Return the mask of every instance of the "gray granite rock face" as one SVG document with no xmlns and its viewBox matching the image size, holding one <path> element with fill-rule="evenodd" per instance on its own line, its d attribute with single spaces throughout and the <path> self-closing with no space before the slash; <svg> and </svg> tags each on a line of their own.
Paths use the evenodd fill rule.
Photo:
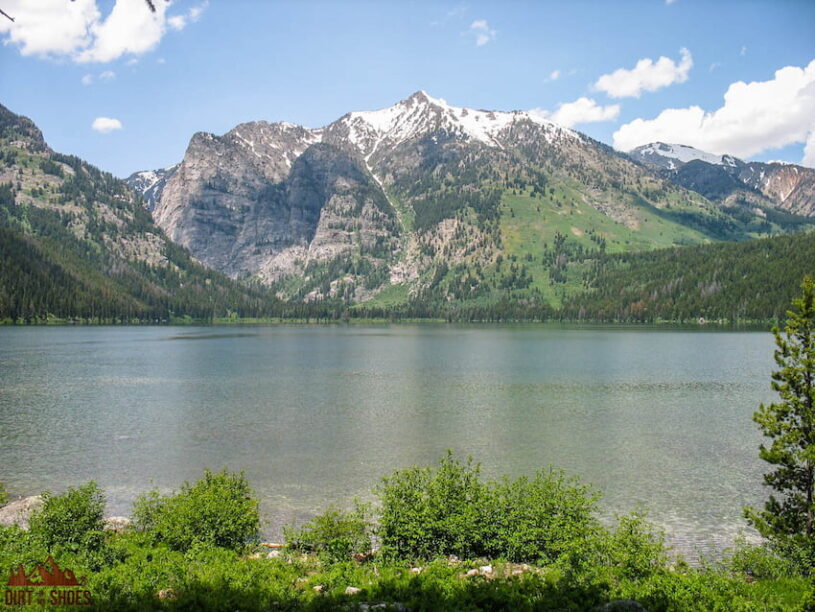
<svg viewBox="0 0 815 612">
<path fill-rule="evenodd" d="M 15 525 L 24 529 L 28 528 L 30 517 L 32 513 L 41 508 L 44 502 L 42 497 L 38 495 L 27 497 L 13 501 L 0 508 L 0 525 L 7 526 Z"/>
<path fill-rule="evenodd" d="M 240 126 L 222 138 L 200 133 L 193 138 L 184 160 L 169 179 L 153 212 L 155 219 L 173 240 L 186 247 L 203 263 L 235 277 L 255 276 L 267 282 L 298 271 L 309 259 L 328 260 L 348 250 L 365 249 L 380 237 L 387 240 L 393 231 L 393 212 L 384 194 L 361 162 L 335 146 L 319 142 L 313 133 L 303 128 L 258 123 Z"/>
</svg>

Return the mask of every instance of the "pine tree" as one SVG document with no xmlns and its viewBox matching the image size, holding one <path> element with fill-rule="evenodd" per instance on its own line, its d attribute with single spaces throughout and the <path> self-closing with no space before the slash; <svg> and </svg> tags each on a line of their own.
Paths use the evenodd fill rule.
<svg viewBox="0 0 815 612">
<path fill-rule="evenodd" d="M 787 312 L 787 321 L 783 335 L 777 327 L 773 330 L 776 345 L 775 360 L 780 369 L 772 374 L 772 387 L 780 396 L 780 402 L 760 406 L 753 418 L 759 425 L 764 435 L 772 439 L 770 446 L 760 446 L 760 457 L 775 467 L 764 476 L 765 483 L 778 493 L 778 497 L 771 494 L 762 511 L 746 508 L 745 515 L 761 534 L 810 568 L 815 567 L 815 440 L 815 286 L 811 277 L 806 277 L 802 285 L 802 295 L 792 301 L 793 309 Z"/>
</svg>

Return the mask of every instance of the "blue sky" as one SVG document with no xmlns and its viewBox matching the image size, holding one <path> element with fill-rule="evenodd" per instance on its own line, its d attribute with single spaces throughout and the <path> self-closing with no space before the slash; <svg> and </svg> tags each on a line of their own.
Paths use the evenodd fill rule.
<svg viewBox="0 0 815 612">
<path fill-rule="evenodd" d="M 0 18 L 0 103 L 35 120 L 53 149 L 79 156 L 119 176 L 179 162 L 194 131 L 224 133 L 242 121 L 288 121 L 318 128 L 350 111 L 382 108 L 422 89 L 457 106 L 504 110 L 534 109 L 610 145 L 625 149 L 643 141 L 661 139 L 756 160 L 780 159 L 815 164 L 815 1 L 715 1 L 674 0 L 447 2 L 392 0 L 368 1 L 155 0 L 157 14 L 150 13 L 144 0 L 0 0 L 0 8 L 16 18 L 16 23 Z"/>
</svg>

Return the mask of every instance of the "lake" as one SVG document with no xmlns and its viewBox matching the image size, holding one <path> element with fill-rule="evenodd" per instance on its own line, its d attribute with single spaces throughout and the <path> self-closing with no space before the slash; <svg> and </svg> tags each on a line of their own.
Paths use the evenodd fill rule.
<svg viewBox="0 0 815 612">
<path fill-rule="evenodd" d="M 244 470 L 262 501 L 266 536 L 278 538 L 282 524 L 307 518 L 332 503 L 346 506 L 353 496 L 368 498 L 381 477 L 399 467 L 434 463 L 448 448 L 481 462 L 487 477 L 528 474 L 553 464 L 600 489 L 604 517 L 644 506 L 682 552 L 714 550 L 727 544 L 744 524 L 741 507 L 760 503 L 766 494 L 760 478 L 766 466 L 756 457 L 761 435 L 750 417 L 760 402 L 775 399 L 769 385 L 774 345 L 770 333 L 616 328 L 564 328 L 549 326 L 382 326 L 357 326 L 0 328 L 0 480 L 14 493 L 27 495 L 95 480 L 106 490 L 110 514 L 126 514 L 135 495 L 153 487 L 168 491 L 201 476 L 204 468 Z"/>
</svg>

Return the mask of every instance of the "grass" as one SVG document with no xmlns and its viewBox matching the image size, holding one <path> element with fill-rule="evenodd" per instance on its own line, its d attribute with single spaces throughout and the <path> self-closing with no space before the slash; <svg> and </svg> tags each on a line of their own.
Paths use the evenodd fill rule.
<svg viewBox="0 0 815 612">
<path fill-rule="evenodd" d="M 374 308 L 385 308 L 407 304 L 409 300 L 408 292 L 410 288 L 404 284 L 399 284 L 395 285 L 387 285 L 371 299 L 359 305 Z"/>
</svg>

